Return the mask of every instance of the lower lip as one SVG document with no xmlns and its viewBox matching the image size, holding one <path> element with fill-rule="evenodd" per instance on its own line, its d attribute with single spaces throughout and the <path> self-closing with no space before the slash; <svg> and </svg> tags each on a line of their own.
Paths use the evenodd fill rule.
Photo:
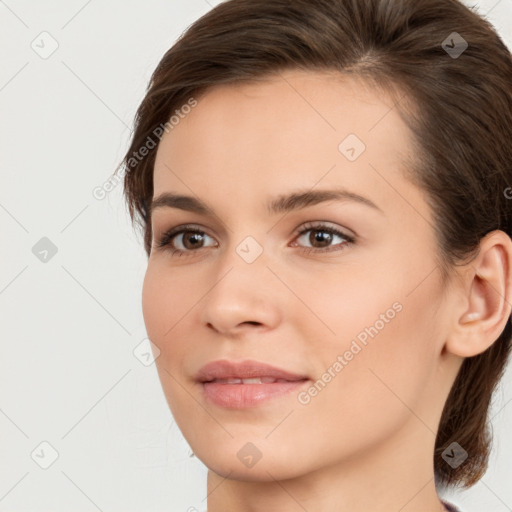
<svg viewBox="0 0 512 512">
<path fill-rule="evenodd" d="M 223 407 L 236 409 L 254 407 L 258 406 L 272 399 L 287 395 L 294 391 L 297 391 L 306 384 L 309 380 L 303 380 L 299 381 L 294 381 L 277 383 L 247 384 L 225 384 L 213 382 L 204 383 L 202 384 L 205 397 L 215 404 Z"/>
</svg>

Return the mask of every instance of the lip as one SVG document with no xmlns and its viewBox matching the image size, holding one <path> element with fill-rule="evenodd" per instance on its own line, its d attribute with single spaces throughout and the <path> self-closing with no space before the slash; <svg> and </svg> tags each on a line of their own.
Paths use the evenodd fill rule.
<svg viewBox="0 0 512 512">
<path fill-rule="evenodd" d="M 216 379 L 222 379 L 233 378 L 246 379 L 258 377 L 271 377 L 277 379 L 283 379 L 289 381 L 297 381 L 310 378 L 305 375 L 295 374 L 280 368 L 257 361 L 252 360 L 248 360 L 237 362 L 226 360 L 218 360 L 209 363 L 202 367 L 196 376 L 196 380 L 202 383 Z"/>
<path fill-rule="evenodd" d="M 270 400 L 287 395 L 305 386 L 311 380 L 307 376 L 293 373 L 258 361 L 246 360 L 238 363 L 225 360 L 220 360 L 209 363 L 201 368 L 196 377 L 201 386 L 203 392 L 206 399 L 216 405 L 226 408 L 236 409 L 256 407 Z M 227 379 L 232 378 L 247 379 L 257 377 L 271 377 L 275 379 L 283 379 L 287 382 L 263 383 L 245 383 L 232 384 L 215 382 L 215 379 Z"/>
</svg>

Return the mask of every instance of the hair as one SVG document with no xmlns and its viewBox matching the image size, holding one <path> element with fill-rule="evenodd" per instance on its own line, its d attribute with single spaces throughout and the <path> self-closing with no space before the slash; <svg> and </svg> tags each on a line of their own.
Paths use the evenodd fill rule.
<svg viewBox="0 0 512 512">
<path fill-rule="evenodd" d="M 394 107 L 413 134 L 414 154 L 407 171 L 411 180 L 423 190 L 433 215 L 440 267 L 444 277 L 450 276 L 454 266 L 470 260 L 478 253 L 480 240 L 494 229 L 512 235 L 512 209 L 506 191 L 512 179 L 512 55 L 488 21 L 457 0 L 229 0 L 220 4 L 192 24 L 165 54 L 154 71 L 135 117 L 135 127 L 129 149 L 120 165 L 125 168 L 124 191 L 131 220 L 143 229 L 145 252 L 150 256 L 152 239 L 150 209 L 153 192 L 153 170 L 156 152 L 154 146 L 142 160 L 136 155 L 156 134 L 158 138 L 174 111 L 215 86 L 232 83 L 254 82 L 290 69 L 332 73 L 357 78 L 393 95 L 397 100 Z M 503 375 L 511 349 L 511 321 L 510 316 L 502 333 L 486 351 L 464 360 L 444 406 L 436 437 L 433 458 L 436 485 L 471 487 L 482 477 L 487 469 L 492 437 L 488 417 L 492 394 Z M 443 460 L 443 451 L 455 441 L 468 453 L 468 458 L 456 468 Z M 449 53 L 449 48 L 464 49 L 458 45 L 461 35 L 468 47 L 459 55 Z"/>
</svg>

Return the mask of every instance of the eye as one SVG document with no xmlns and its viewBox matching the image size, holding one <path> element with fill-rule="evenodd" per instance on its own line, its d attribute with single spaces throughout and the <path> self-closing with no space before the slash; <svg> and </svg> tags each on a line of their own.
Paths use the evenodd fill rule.
<svg viewBox="0 0 512 512">
<path fill-rule="evenodd" d="M 205 232 L 200 230 L 194 226 L 186 225 L 174 228 L 163 234 L 162 238 L 156 244 L 158 248 L 167 248 L 171 253 L 171 255 L 176 255 L 180 256 L 187 252 L 192 252 L 198 248 L 203 248 L 202 243 L 206 234 Z M 178 248 L 175 247 L 174 239 L 178 240 Z"/>
<path fill-rule="evenodd" d="M 310 235 L 306 239 L 306 243 L 311 243 L 314 247 L 304 247 L 301 249 L 307 253 L 314 252 L 329 252 L 335 250 L 341 250 L 343 246 L 351 244 L 355 242 L 355 237 L 344 233 L 336 228 L 330 227 L 324 224 L 306 224 L 295 239 L 294 244 L 310 232 Z M 155 243 L 157 248 L 164 248 L 170 251 L 172 255 L 182 256 L 194 252 L 205 247 L 204 243 L 205 237 L 210 238 L 205 232 L 192 225 L 187 225 L 174 228 L 163 234 L 162 238 Z M 341 238 L 342 242 L 333 246 L 331 245 L 335 237 Z M 216 246 L 215 242 L 209 246 Z"/>
<path fill-rule="evenodd" d="M 314 246 L 304 248 L 305 252 L 329 252 L 343 249 L 343 246 L 351 244 L 355 242 L 355 238 L 352 236 L 344 233 L 336 228 L 330 227 L 323 224 L 306 224 L 300 232 L 296 240 L 298 240 L 310 232 L 309 236 L 305 237 L 306 241 L 312 244 Z M 335 236 L 345 241 L 333 246 L 331 245 Z M 320 244 L 320 247 L 315 247 L 315 244 Z"/>
</svg>

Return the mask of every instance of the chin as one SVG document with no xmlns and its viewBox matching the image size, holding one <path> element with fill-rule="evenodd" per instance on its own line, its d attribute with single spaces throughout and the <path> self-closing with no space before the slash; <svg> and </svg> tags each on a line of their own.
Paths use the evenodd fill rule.
<svg viewBox="0 0 512 512">
<path fill-rule="evenodd" d="M 276 480 L 283 480 L 295 478 L 308 471 L 297 464 L 297 455 L 282 456 L 278 459 L 275 454 L 266 457 L 263 452 L 260 458 L 255 462 L 249 459 L 245 464 L 243 461 L 252 448 L 248 445 L 242 444 L 241 450 L 237 441 L 237 448 L 232 450 L 224 446 L 213 450 L 207 449 L 207 453 L 202 453 L 199 449 L 195 454 L 208 469 L 224 478 L 228 478 L 234 480 L 256 482 L 270 482 Z"/>
</svg>

